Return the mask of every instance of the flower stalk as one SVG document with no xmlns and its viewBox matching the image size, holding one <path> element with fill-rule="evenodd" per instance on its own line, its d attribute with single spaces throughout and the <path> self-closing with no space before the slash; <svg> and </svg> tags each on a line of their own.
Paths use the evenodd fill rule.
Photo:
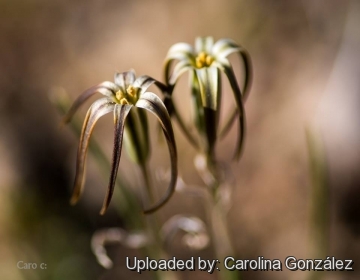
<svg viewBox="0 0 360 280">
<path fill-rule="evenodd" d="M 196 148 L 203 149 L 201 151 L 213 156 L 215 145 L 219 135 L 224 136 L 228 132 L 236 118 L 238 119 L 238 128 L 239 132 L 237 142 L 234 158 L 239 159 L 242 153 L 245 136 L 245 116 L 244 103 L 248 96 L 252 80 L 252 69 L 250 56 L 244 48 L 229 39 L 222 39 L 214 43 L 213 37 L 200 37 L 195 40 L 195 48 L 186 43 L 178 43 L 174 45 L 169 49 L 164 65 L 164 75 L 166 83 L 168 87 L 165 104 L 167 107 L 170 115 L 174 115 L 185 135 Z M 188 71 L 190 78 L 191 94 L 194 111 L 194 124 L 200 137 L 200 143 L 189 133 L 181 117 L 175 110 L 176 108 L 171 99 L 176 85 L 181 76 Z M 220 133 L 218 133 L 218 128 L 222 95 L 221 90 L 221 72 L 223 72 L 229 82 L 235 101 L 235 107 Z M 243 63 L 245 75 L 243 88 L 241 92 L 232 66 L 227 57 L 233 53 L 238 54 Z"/>
<path fill-rule="evenodd" d="M 309 210 L 310 222 L 310 242 L 311 254 L 313 259 L 325 259 L 328 253 L 329 231 L 329 191 L 327 179 L 327 168 L 324 148 L 319 136 L 312 130 L 308 128 L 306 131 L 306 138 L 308 150 L 311 181 L 311 186 Z M 318 280 L 323 279 L 323 273 L 314 271 L 309 274 L 309 280 Z"/>
<path fill-rule="evenodd" d="M 228 133 L 235 119 L 238 118 L 238 127 L 239 133 L 234 158 L 239 159 L 242 153 L 245 139 L 246 123 L 244 103 L 249 93 L 252 79 L 252 70 L 250 56 L 244 48 L 229 39 L 222 39 L 214 43 L 213 37 L 198 37 L 195 42 L 195 48 L 185 43 L 174 44 L 169 50 L 164 65 L 164 74 L 168 90 L 169 100 L 166 104 L 169 111 L 176 119 L 185 135 L 201 155 L 195 163 L 197 169 L 205 184 L 210 195 L 206 205 L 211 227 L 212 236 L 216 254 L 219 260 L 233 254 L 233 248 L 227 224 L 226 209 L 222 196 L 223 185 L 226 179 L 221 176 L 217 162 L 215 152 L 216 145 L 219 139 Z M 198 140 L 189 132 L 171 100 L 177 81 L 185 72 L 189 72 L 189 76 L 194 116 L 193 122 L 198 134 Z M 235 108 L 222 129 L 219 129 L 220 112 L 222 97 L 222 87 L 221 72 L 223 72 L 229 82 L 234 98 Z M 241 90 L 230 62 L 226 57 L 233 53 L 238 54 L 244 65 L 245 75 L 243 89 Z M 239 279 L 239 273 L 222 269 L 219 277 L 224 280 L 231 279 Z"/>
<path fill-rule="evenodd" d="M 160 233 L 160 227 L 156 213 L 151 215 L 144 216 L 141 211 L 138 198 L 127 188 L 128 184 L 122 176 L 115 183 L 118 189 L 118 193 L 114 197 L 116 201 L 115 206 L 124 221 L 127 228 L 146 233 L 147 242 L 144 242 L 144 246 L 142 250 L 145 256 L 148 256 L 152 259 L 168 259 L 163 247 L 163 242 Z M 105 175 L 111 167 L 111 165 L 101 147 L 94 138 L 89 144 L 89 149 L 96 162 Z M 145 158 L 139 154 L 131 159 L 136 159 L 137 163 L 141 170 L 148 196 L 145 200 L 151 203 L 155 201 L 148 165 L 147 160 L 139 161 Z M 65 93 L 55 93 L 52 97 L 53 102 L 61 114 L 67 112 L 70 103 L 68 98 Z M 152 272 L 155 280 L 176 280 L 178 279 L 175 273 L 171 272 L 164 274 L 158 271 Z M 81 121 L 76 116 L 69 125 L 77 136 L 81 133 Z M 114 229 L 110 229 L 108 233 L 101 230 L 101 238 L 105 235 L 114 235 Z M 108 257 L 102 252 L 102 259 L 108 260 L 105 264 L 112 263 Z M 116 229 L 115 232 L 125 232 L 120 229 Z M 135 112 L 132 118 L 137 117 Z"/>
<path fill-rule="evenodd" d="M 211 158 L 206 156 L 198 155 L 195 161 L 195 166 L 197 169 L 205 184 L 210 195 L 206 197 L 206 209 L 211 231 L 210 231 L 214 245 L 215 253 L 218 260 L 223 261 L 228 256 L 235 256 L 227 221 L 227 210 L 229 207 L 228 202 L 224 197 L 224 191 L 226 180 L 222 175 L 216 162 Z M 237 271 L 230 271 L 226 269 L 220 269 L 220 279 L 225 280 L 236 280 L 240 279 L 240 273 Z"/>
<path fill-rule="evenodd" d="M 243 151 L 246 128 L 244 103 L 248 95 L 252 79 L 252 72 L 250 56 L 244 48 L 229 39 L 224 39 L 214 42 L 212 37 L 196 38 L 195 48 L 185 43 L 179 43 L 171 47 L 165 60 L 164 71 L 165 85 L 148 76 L 135 77 L 134 71 L 115 74 L 115 82 L 104 82 L 90 88 L 78 97 L 64 118 L 65 123 L 69 122 L 78 108 L 94 94 L 99 93 L 105 96 L 93 103 L 87 113 L 81 131 L 77 159 L 73 193 L 70 204 L 76 204 L 83 192 L 85 181 L 85 165 L 88 148 L 95 151 L 98 162 L 107 161 L 100 147 L 90 140 L 95 125 L 101 117 L 109 113 L 114 114 L 114 140 L 111 166 L 103 164 L 111 171 L 106 194 L 100 214 L 104 215 L 113 197 L 115 185 L 119 182 L 117 178 L 123 143 L 130 159 L 139 167 L 143 178 L 144 187 L 143 200 L 145 205 L 152 205 L 142 213 L 154 215 L 141 216 L 138 202 L 140 195 L 127 194 L 133 198 L 125 198 L 122 194 L 127 192 L 123 186 L 121 196 L 125 205 L 125 211 L 133 224 L 145 232 L 148 239 L 143 245 L 148 256 L 154 259 L 167 259 L 163 243 L 166 237 L 161 236 L 158 216 L 154 212 L 167 203 L 174 192 L 178 176 L 176 144 L 170 117 L 174 117 L 188 140 L 202 156 L 194 165 L 205 182 L 207 193 L 206 208 L 216 255 L 219 261 L 230 255 L 234 255 L 233 248 L 226 220 L 228 206 L 223 196 L 224 190 L 227 180 L 222 174 L 216 158 L 215 148 L 220 138 L 227 134 L 236 119 L 238 122 L 238 137 L 233 158 L 239 159 Z M 150 154 L 149 130 L 146 112 L 153 114 L 159 122 L 165 137 L 170 157 L 170 181 L 166 192 L 159 200 L 153 187 L 148 165 Z M 185 72 L 189 72 L 192 105 L 194 113 L 193 126 L 196 133 L 187 127 L 172 98 L 173 93 L 178 80 Z M 234 107 L 222 129 L 219 124 L 222 98 L 222 72 L 230 84 L 234 99 Z M 195 234 L 202 232 L 198 237 L 204 238 L 204 232 L 199 223 L 187 218 L 178 218 L 171 223 L 176 227 Z M 243 63 L 245 74 L 243 86 L 241 90 L 230 62 L 226 57 L 233 53 L 237 53 Z M 99 238 L 103 245 L 109 235 L 111 240 L 125 240 L 127 235 L 120 231 L 112 231 L 115 235 L 103 233 Z M 222 268 L 219 273 L 222 280 L 240 279 L 238 272 L 232 272 Z M 157 271 L 154 275 L 156 279 L 176 279 L 176 275 L 170 271 L 165 275 Z M 163 102 L 156 94 L 146 91 L 153 84 L 159 88 L 165 97 Z M 98 252 L 102 255 L 105 250 L 102 244 Z M 190 225 L 197 225 L 195 231 Z M 105 257 L 106 263 L 112 263 Z"/>
</svg>

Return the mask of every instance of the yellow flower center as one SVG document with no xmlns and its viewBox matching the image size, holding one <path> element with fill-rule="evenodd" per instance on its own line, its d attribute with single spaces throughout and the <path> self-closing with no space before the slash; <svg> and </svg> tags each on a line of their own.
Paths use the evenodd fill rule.
<svg viewBox="0 0 360 280">
<path fill-rule="evenodd" d="M 132 97 L 136 97 L 137 93 L 139 88 L 136 88 L 130 85 L 127 89 L 128 90 L 126 90 L 129 96 Z"/>
<path fill-rule="evenodd" d="M 120 101 L 120 104 L 123 105 L 127 105 L 130 103 L 124 98 L 123 97 Z"/>
<path fill-rule="evenodd" d="M 131 104 L 134 105 L 137 101 L 139 97 L 139 92 L 140 88 L 135 87 L 131 85 L 126 89 L 126 92 L 124 92 L 120 90 L 116 92 L 116 98 L 119 102 L 120 104 L 125 105 Z"/>
<path fill-rule="evenodd" d="M 209 55 L 204 52 L 200 52 L 196 58 L 195 61 L 197 69 L 198 68 L 209 67 L 212 63 L 214 60 L 214 58 L 210 55 Z"/>
</svg>

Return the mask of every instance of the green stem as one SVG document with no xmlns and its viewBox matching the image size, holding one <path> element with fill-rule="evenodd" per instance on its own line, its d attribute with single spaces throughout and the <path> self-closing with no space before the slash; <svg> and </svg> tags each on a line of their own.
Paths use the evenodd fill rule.
<svg viewBox="0 0 360 280">
<path fill-rule="evenodd" d="M 165 251 L 164 251 L 162 239 L 160 235 L 160 225 L 159 221 L 158 212 L 152 214 L 146 215 L 146 220 L 147 230 L 150 237 L 150 243 L 148 246 L 147 251 L 150 257 L 157 260 L 162 259 L 169 259 Z M 144 181 L 146 190 L 146 201 L 151 204 L 153 204 L 156 198 L 156 194 L 154 194 L 151 181 L 152 182 L 148 166 L 147 160 L 145 163 L 139 164 Z M 177 280 L 178 278 L 175 273 L 171 271 L 163 272 L 158 270 L 154 272 L 155 279 L 164 280 Z"/>
<path fill-rule="evenodd" d="M 310 245 L 312 258 L 317 259 L 322 259 L 326 258 L 328 251 L 329 225 L 329 191 L 327 181 L 327 175 L 324 149 L 322 144 L 318 137 L 310 129 L 306 129 L 306 137 L 309 155 L 309 162 L 311 177 L 311 186 L 310 209 L 310 229 L 311 233 L 310 238 Z M 309 278 L 312 280 L 318 280 L 322 279 L 324 273 L 318 272 L 311 272 Z"/>
<path fill-rule="evenodd" d="M 214 245 L 216 257 L 222 263 L 227 256 L 234 256 L 233 246 L 231 241 L 230 234 L 228 229 L 226 207 L 224 207 L 224 202 L 221 197 L 222 180 L 221 179 L 218 172 L 218 167 L 215 160 L 209 154 L 207 157 L 206 169 L 205 172 L 209 172 L 214 179 L 211 184 L 207 186 L 211 195 L 208 201 L 207 210 L 211 225 L 211 234 Z M 241 279 L 239 271 L 229 271 L 223 267 L 219 267 L 220 279 L 225 280 L 237 280 Z"/>
<path fill-rule="evenodd" d="M 147 198 L 148 202 L 153 203 L 155 200 L 155 195 L 154 195 L 152 186 L 151 179 L 147 162 L 144 163 L 140 165 L 141 172 L 143 177 L 146 189 Z"/>
<path fill-rule="evenodd" d="M 173 106 L 173 112 L 176 119 L 178 123 L 181 130 L 184 134 L 188 140 L 195 149 L 199 149 L 199 145 L 194 137 L 190 132 L 190 130 L 185 124 L 174 103 Z"/>
<path fill-rule="evenodd" d="M 232 126 L 232 125 L 234 122 L 238 113 L 239 112 L 235 109 L 233 109 L 233 110 L 226 121 L 224 126 L 221 130 L 219 135 L 220 139 L 221 139 L 227 135 Z"/>
</svg>

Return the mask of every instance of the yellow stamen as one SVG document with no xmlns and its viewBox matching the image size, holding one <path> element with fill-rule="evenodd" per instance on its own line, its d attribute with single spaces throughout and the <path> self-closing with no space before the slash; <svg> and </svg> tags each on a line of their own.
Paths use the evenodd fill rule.
<svg viewBox="0 0 360 280">
<path fill-rule="evenodd" d="M 126 90 L 128 94 L 132 97 L 134 97 L 136 93 L 136 89 L 131 85 L 126 89 L 128 90 Z"/>
<path fill-rule="evenodd" d="M 127 93 L 126 98 L 127 99 L 129 103 L 134 104 L 136 103 L 139 97 L 140 89 L 139 87 L 135 87 L 131 85 L 130 84 L 126 90 Z"/>
<path fill-rule="evenodd" d="M 210 66 L 214 60 L 215 59 L 211 56 L 209 54 L 206 58 L 206 66 Z"/>
<path fill-rule="evenodd" d="M 197 68 L 209 67 L 212 63 L 214 60 L 214 58 L 210 55 L 209 55 L 204 52 L 200 52 L 197 57 L 196 56 L 195 63 Z"/>
<path fill-rule="evenodd" d="M 120 90 L 116 92 L 116 97 L 118 100 L 122 100 L 120 99 L 124 98 L 123 92 Z"/>
<path fill-rule="evenodd" d="M 120 104 L 123 105 L 127 105 L 130 103 L 124 98 L 123 97 L 120 101 Z"/>
<path fill-rule="evenodd" d="M 196 57 L 196 67 L 198 68 L 202 68 L 203 66 L 203 65 L 199 57 Z"/>
<path fill-rule="evenodd" d="M 204 62 L 206 59 L 207 54 L 204 52 L 200 52 L 198 56 L 201 62 Z"/>
</svg>

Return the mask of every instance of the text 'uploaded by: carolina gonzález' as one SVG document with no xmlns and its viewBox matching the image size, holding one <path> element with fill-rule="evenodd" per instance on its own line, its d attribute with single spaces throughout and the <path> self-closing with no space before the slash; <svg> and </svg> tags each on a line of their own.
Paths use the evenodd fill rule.
<svg viewBox="0 0 360 280">
<path fill-rule="evenodd" d="M 183 270 L 193 271 L 197 270 L 201 271 L 205 271 L 211 274 L 216 270 L 219 271 L 222 269 L 233 271 L 237 270 L 240 271 L 281 271 L 285 269 L 292 271 L 354 271 L 353 267 L 354 261 L 349 259 L 341 260 L 342 259 L 337 259 L 333 256 L 329 256 L 324 259 L 298 259 L 293 256 L 288 256 L 282 261 L 278 259 L 267 259 L 260 255 L 257 259 L 239 259 L 229 256 L 221 261 L 217 259 L 210 260 L 199 257 L 192 257 L 186 260 L 178 259 L 174 257 L 168 260 L 162 259 L 157 260 L 147 257 L 144 259 L 132 258 L 126 257 L 126 265 L 127 269 L 141 273 L 145 271 L 185 271 Z"/>
</svg>

